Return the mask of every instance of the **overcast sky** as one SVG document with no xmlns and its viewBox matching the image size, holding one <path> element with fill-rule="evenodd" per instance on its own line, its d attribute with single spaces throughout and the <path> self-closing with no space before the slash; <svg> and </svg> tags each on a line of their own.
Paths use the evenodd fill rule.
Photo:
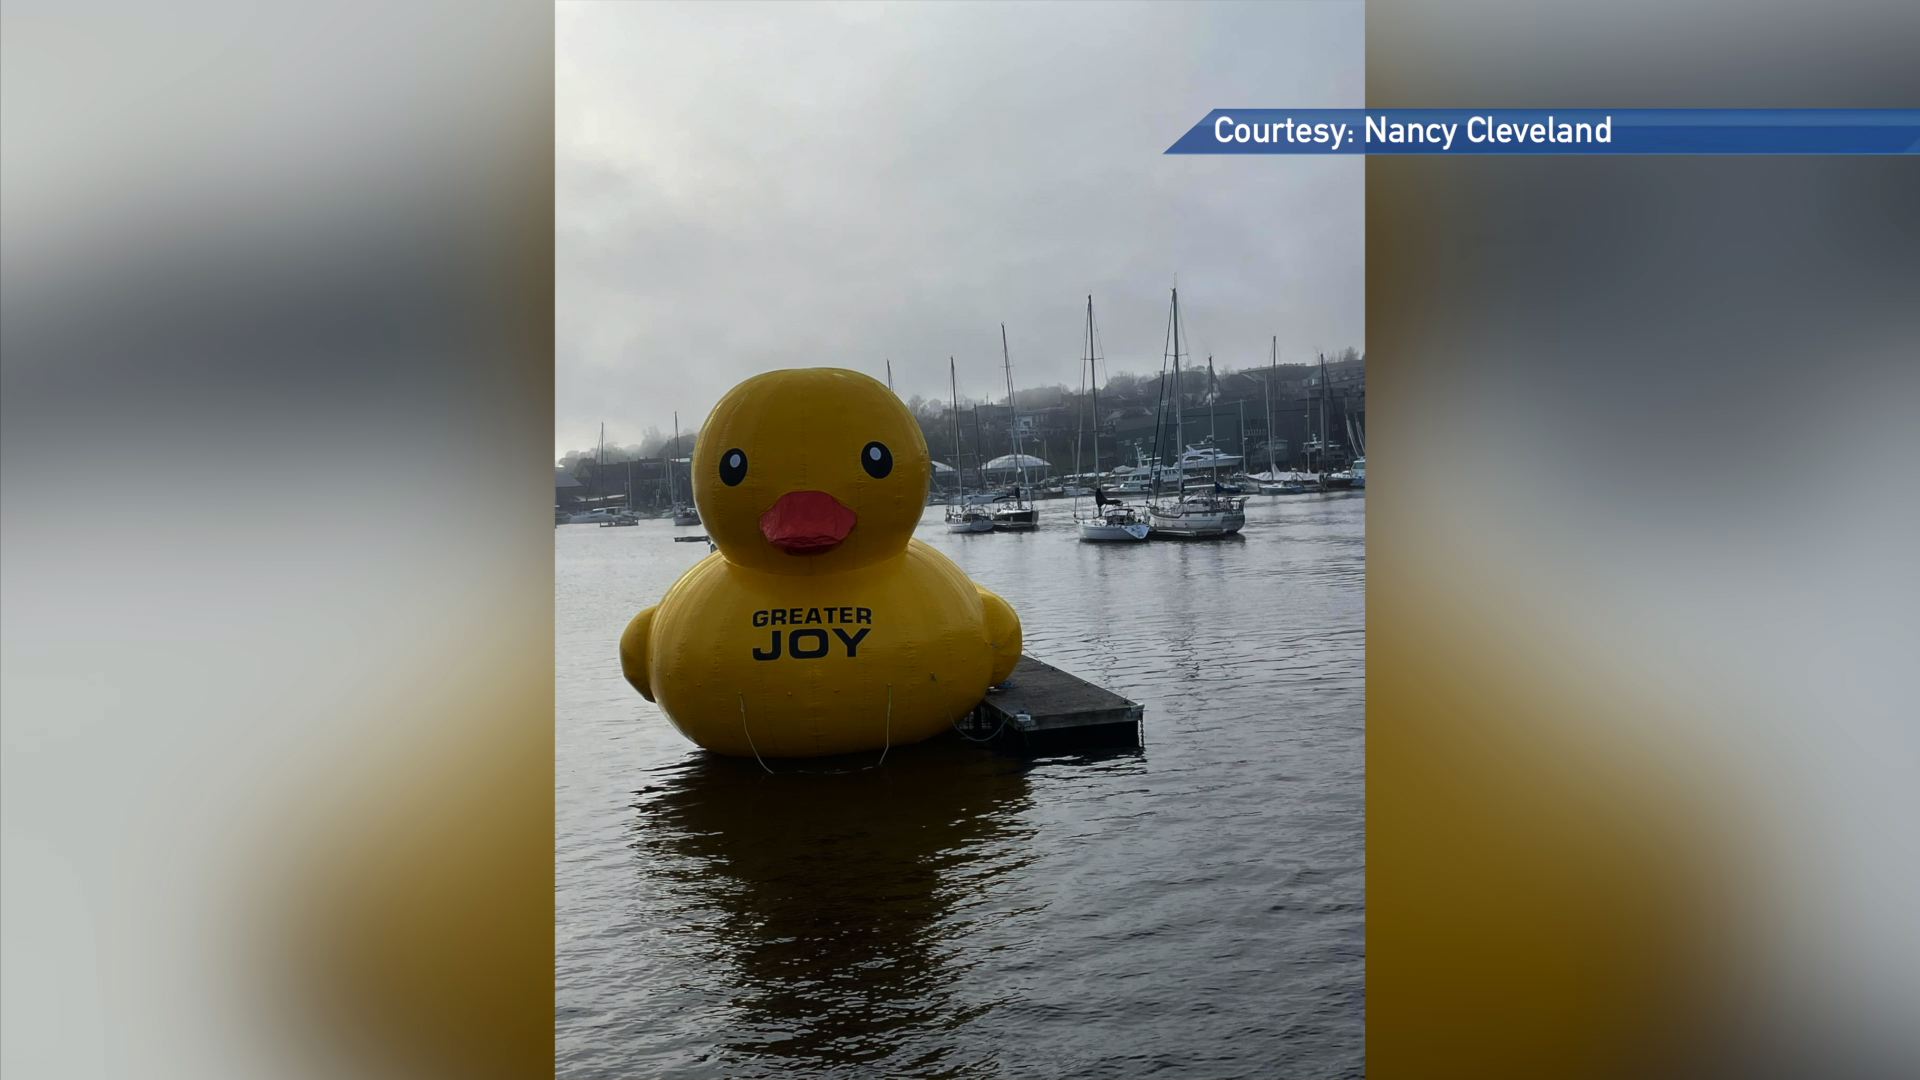
<svg viewBox="0 0 1920 1080">
<path fill-rule="evenodd" d="M 1228 368 L 1265 362 L 1269 336 L 1278 333 L 1283 363 L 1352 345 L 1363 349 L 1363 158 L 1163 156 L 1163 150 L 1213 107 L 1362 107 L 1363 5 L 1340 2 L 1220 5 L 681 6 L 563 2 L 557 14 L 556 191 L 557 265 L 556 452 L 593 445 L 604 420 L 609 443 L 638 443 L 647 427 L 697 426 L 722 392 L 746 376 L 776 367 L 839 365 L 882 376 L 889 357 L 900 394 L 948 398 L 947 355 L 957 357 L 963 396 L 1004 395 L 998 324 L 1005 321 L 1018 385 L 1078 384 L 1086 295 L 1091 292 L 1110 371 L 1158 372 L 1169 288 L 1177 274 L 1192 352 Z"/>
</svg>

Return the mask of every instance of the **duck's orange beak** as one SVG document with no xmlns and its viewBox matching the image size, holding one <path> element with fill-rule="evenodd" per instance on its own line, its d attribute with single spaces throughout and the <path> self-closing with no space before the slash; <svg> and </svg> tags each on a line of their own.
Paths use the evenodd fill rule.
<svg viewBox="0 0 1920 1080">
<path fill-rule="evenodd" d="M 817 554 L 834 548 L 849 535 L 857 520 L 855 512 L 827 493 L 819 491 L 787 492 L 760 517 L 760 529 L 770 544 L 790 554 Z"/>
</svg>

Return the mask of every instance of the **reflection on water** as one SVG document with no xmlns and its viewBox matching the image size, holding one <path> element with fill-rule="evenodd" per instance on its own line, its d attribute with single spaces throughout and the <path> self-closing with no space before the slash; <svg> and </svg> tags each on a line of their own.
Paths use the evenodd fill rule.
<svg viewBox="0 0 1920 1080">
<path fill-rule="evenodd" d="M 891 753 L 885 768 L 836 773 L 785 773 L 770 779 L 757 764 L 706 758 L 678 768 L 640 794 L 633 834 L 637 870 L 666 884 L 667 905 L 709 936 L 732 989 L 726 1045 L 736 1060 L 786 1060 L 807 1076 L 886 1060 L 901 1039 L 964 1024 L 988 1011 L 990 1003 L 958 997 L 955 968 L 969 963 L 963 944 L 972 922 L 985 916 L 995 879 L 1025 867 L 1031 828 L 1021 822 L 1028 789 L 1017 763 L 961 747 L 931 746 Z"/>
<path fill-rule="evenodd" d="M 1144 752 L 1023 762 L 951 740 L 894 749 L 877 769 L 871 759 L 760 765 L 702 755 L 620 680 L 613 649 L 623 623 L 705 552 L 704 545 L 670 543 L 668 526 L 557 529 L 557 1045 L 562 1076 L 1174 1076 L 1359 1075 L 1363 1005 L 1362 612 L 1364 496 L 1253 501 L 1245 542 L 1088 545 L 1071 540 L 1067 503 L 1043 504 L 1043 530 L 1032 534 L 947 535 L 932 508 L 920 533 L 1022 611 L 1029 651 L 1147 705 Z"/>
</svg>

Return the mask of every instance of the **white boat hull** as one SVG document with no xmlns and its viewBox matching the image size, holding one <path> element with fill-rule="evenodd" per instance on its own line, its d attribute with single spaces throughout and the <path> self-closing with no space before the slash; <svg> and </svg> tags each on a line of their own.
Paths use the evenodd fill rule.
<svg viewBox="0 0 1920 1080">
<path fill-rule="evenodd" d="M 947 530 L 951 533 L 980 533 L 993 531 L 994 525 L 992 518 L 985 516 L 972 516 L 958 519 L 949 518 L 947 522 Z"/>
<path fill-rule="evenodd" d="M 1088 520 L 1078 522 L 1080 540 L 1094 542 L 1132 542 L 1147 540 L 1151 533 L 1151 526 L 1143 521 L 1129 524 L 1112 524 L 1104 521 Z"/>
<path fill-rule="evenodd" d="M 1227 536 L 1238 533 L 1245 526 L 1245 515 L 1243 510 L 1166 510 L 1155 508 L 1150 513 L 1153 534 L 1184 538 L 1203 538 Z"/>
</svg>

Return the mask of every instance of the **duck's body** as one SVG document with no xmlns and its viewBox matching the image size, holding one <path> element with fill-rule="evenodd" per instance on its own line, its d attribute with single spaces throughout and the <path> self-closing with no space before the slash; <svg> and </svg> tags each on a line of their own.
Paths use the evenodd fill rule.
<svg viewBox="0 0 1920 1080">
<path fill-rule="evenodd" d="M 621 641 L 622 672 L 687 738 L 716 753 L 770 758 L 856 753 L 919 741 L 939 732 L 979 703 L 989 686 L 1007 678 L 1020 657 L 1020 621 L 1004 600 L 974 584 L 952 560 L 909 536 L 923 506 L 930 468 L 918 426 L 893 394 L 875 380 L 846 370 L 806 369 L 761 375 L 730 392 L 714 410 L 694 455 L 696 499 L 718 550 L 686 573 L 659 603 L 633 619 Z"/>
<path fill-rule="evenodd" d="M 916 539 L 902 555 L 851 573 L 796 578 L 736 567 L 716 553 L 697 565 L 632 626 L 622 653 L 645 664 L 628 674 L 689 739 L 714 752 L 739 756 L 804 757 L 851 753 L 916 742 L 938 733 L 978 704 L 988 686 L 1006 679 L 1019 656 L 1019 622 L 1003 599 L 975 585 L 952 560 Z"/>
</svg>

